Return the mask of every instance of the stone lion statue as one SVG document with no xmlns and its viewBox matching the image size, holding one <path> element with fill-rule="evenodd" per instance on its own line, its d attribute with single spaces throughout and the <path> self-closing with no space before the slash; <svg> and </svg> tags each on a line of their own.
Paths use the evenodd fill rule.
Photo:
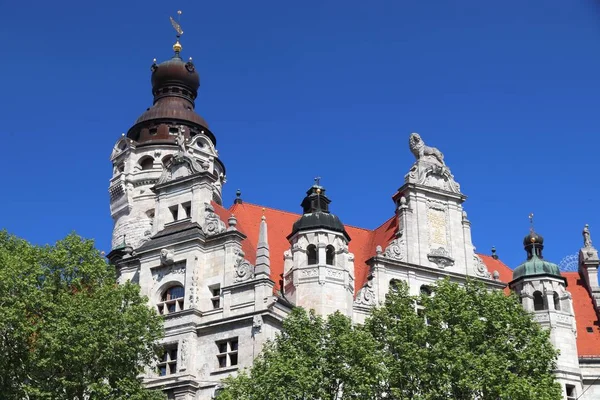
<svg viewBox="0 0 600 400">
<path fill-rule="evenodd" d="M 418 133 L 412 133 L 409 138 L 409 146 L 411 151 L 418 161 L 427 156 L 431 156 L 438 160 L 441 165 L 445 165 L 443 153 L 436 148 L 427 146 L 421 138 Z"/>
</svg>

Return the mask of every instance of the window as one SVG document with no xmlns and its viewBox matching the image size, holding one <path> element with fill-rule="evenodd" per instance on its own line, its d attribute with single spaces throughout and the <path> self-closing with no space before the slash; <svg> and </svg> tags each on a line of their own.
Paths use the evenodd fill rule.
<svg viewBox="0 0 600 400">
<path fill-rule="evenodd" d="M 166 156 L 162 159 L 163 166 L 164 165 L 166 166 L 168 163 L 173 157 L 172 155 L 168 155 Z"/>
<path fill-rule="evenodd" d="M 116 168 L 118 173 L 123 173 L 124 171 L 124 165 L 125 164 L 122 163 L 118 164 Z"/>
<path fill-rule="evenodd" d="M 535 311 L 544 310 L 545 308 L 543 296 L 541 292 L 540 291 L 536 291 L 533 295 L 534 303 L 534 309 Z"/>
<path fill-rule="evenodd" d="M 389 284 L 390 290 L 390 291 L 397 292 L 399 288 L 400 284 L 400 281 L 396 279 L 391 279 Z"/>
<path fill-rule="evenodd" d="M 432 295 L 432 291 L 430 287 L 427 285 L 422 285 L 420 288 L 420 294 L 423 296 L 429 297 Z"/>
<path fill-rule="evenodd" d="M 178 206 L 176 205 L 174 206 L 169 207 L 169 209 L 171 213 L 173 220 L 173 221 L 177 221 L 178 219 Z"/>
<path fill-rule="evenodd" d="M 177 357 L 178 353 L 176 345 L 175 346 L 165 348 L 164 352 L 158 363 L 157 367 L 159 376 L 165 376 L 177 373 Z"/>
<path fill-rule="evenodd" d="M 316 246 L 311 244 L 307 248 L 307 252 L 308 264 L 311 265 L 317 264 L 317 251 Z"/>
<path fill-rule="evenodd" d="M 184 212 L 184 218 L 190 218 L 191 216 L 191 202 L 187 202 L 183 204 L 182 203 L 182 207 Z"/>
<path fill-rule="evenodd" d="M 164 315 L 184 310 L 184 287 L 177 285 L 179 286 L 173 286 L 167 289 L 163 294 L 161 298 L 161 303 L 158 304 L 158 310 L 159 314 Z"/>
<path fill-rule="evenodd" d="M 217 309 L 220 308 L 220 286 L 218 283 L 217 285 L 209 287 L 212 296 L 211 299 L 213 309 Z"/>
<path fill-rule="evenodd" d="M 217 357 L 219 368 L 224 368 L 238 365 L 238 338 L 234 338 L 224 341 L 216 342 L 218 353 Z"/>
<path fill-rule="evenodd" d="M 575 387 L 576 386 L 567 384 L 566 386 L 566 390 L 567 400 L 576 400 L 577 398 L 575 388 Z"/>
<path fill-rule="evenodd" d="M 554 309 L 558 311 L 560 311 L 561 310 L 560 301 L 558 293 L 555 292 L 553 295 L 554 305 Z"/>
<path fill-rule="evenodd" d="M 149 170 L 153 168 L 153 165 L 154 161 L 152 157 L 143 157 L 139 162 L 139 164 L 142 170 Z"/>
<path fill-rule="evenodd" d="M 149 130 L 149 135 L 153 135 L 152 136 L 157 134 L 157 128 L 155 127 L 151 128 Z"/>
<path fill-rule="evenodd" d="M 179 131 L 179 128 L 177 127 L 169 127 L 169 130 L 168 131 L 170 135 L 178 135 Z"/>
<path fill-rule="evenodd" d="M 329 265 L 334 265 L 335 251 L 334 247 L 332 245 L 328 245 L 326 248 L 326 264 Z"/>
</svg>

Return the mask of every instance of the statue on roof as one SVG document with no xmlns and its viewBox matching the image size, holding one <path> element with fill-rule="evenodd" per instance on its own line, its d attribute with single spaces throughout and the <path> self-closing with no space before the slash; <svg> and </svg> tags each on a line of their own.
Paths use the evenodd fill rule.
<svg viewBox="0 0 600 400">
<path fill-rule="evenodd" d="M 584 246 L 585 248 L 589 248 L 593 247 L 592 244 L 592 242 L 588 224 L 585 224 L 582 234 L 584 239 Z"/>
<path fill-rule="evenodd" d="M 178 127 L 178 132 L 176 138 L 176 144 L 178 145 L 179 149 L 179 156 L 183 156 L 182 155 L 187 153 L 186 140 L 185 136 L 184 135 L 184 126 L 182 125 Z"/>
<path fill-rule="evenodd" d="M 443 154 L 439 149 L 425 145 L 424 141 L 418 133 L 411 133 L 409 139 L 409 147 L 416 160 L 409 172 L 405 177 L 405 182 L 422 185 L 455 193 L 460 193 L 460 186 L 455 180 L 449 169 L 445 163 Z"/>
<path fill-rule="evenodd" d="M 445 166 L 444 157 L 442 152 L 436 148 L 425 145 L 424 141 L 423 141 L 418 133 L 412 133 L 409 138 L 409 146 L 411 151 L 418 161 L 420 161 L 426 157 L 431 160 L 437 161 L 440 165 Z"/>
</svg>

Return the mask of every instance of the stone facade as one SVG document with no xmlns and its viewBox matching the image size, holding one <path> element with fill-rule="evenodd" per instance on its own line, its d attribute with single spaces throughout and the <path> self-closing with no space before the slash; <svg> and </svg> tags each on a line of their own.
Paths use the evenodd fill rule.
<svg viewBox="0 0 600 400">
<path fill-rule="evenodd" d="M 140 285 L 143 296 L 165 318 L 164 358 L 146 371 L 146 385 L 164 390 L 172 400 L 212 400 L 221 379 L 252 363 L 267 339 L 273 339 L 293 306 L 309 307 L 324 315 L 339 310 L 361 324 L 372 308 L 383 301 L 393 279 L 406 281 L 414 295 L 446 276 L 459 282 L 471 276 L 480 279 L 493 289 L 504 289 L 512 273 L 498 259 L 477 254 L 471 238 L 471 224 L 463 207 L 465 199 L 440 150 L 426 145 L 418 133 L 409 136 L 409 148 L 416 158 L 394 198 L 395 216 L 374 231 L 345 227 L 328 209 L 329 201 L 318 183 L 308 191 L 302 216 L 263 208 L 261 216 L 256 206 L 245 205 L 240 194 L 229 210 L 222 207 L 222 185 L 226 182 L 224 164 L 219 160 L 215 137 L 192 108 L 199 82 L 193 64 L 180 61 L 178 47 L 173 60 L 152 67 L 155 104 L 115 145 L 111 157 L 113 176 L 109 182 L 110 208 L 114 223 L 110 261 L 116 266 L 121 282 L 129 280 Z M 561 352 L 556 373 L 567 397 L 567 388 L 585 400 L 599 397 L 600 358 L 578 353 L 578 345 L 577 316 L 565 278 L 541 276 L 511 282 L 511 289 L 519 294 L 525 307 L 551 334 L 551 341 Z M 600 262 L 586 227 L 579 269 L 597 311 L 600 298 L 597 273 Z M 180 102 L 188 110 L 185 118 L 172 111 L 172 102 Z M 542 294 L 544 307 L 539 310 L 533 302 L 537 292 Z M 276 236 L 268 236 L 269 226 L 276 226 Z"/>
</svg>

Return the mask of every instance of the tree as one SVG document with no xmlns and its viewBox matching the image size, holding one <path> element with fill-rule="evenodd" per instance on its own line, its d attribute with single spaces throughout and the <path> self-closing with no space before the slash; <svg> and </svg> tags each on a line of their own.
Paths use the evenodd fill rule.
<svg viewBox="0 0 600 400">
<path fill-rule="evenodd" d="M 228 378 L 224 381 L 225 387 L 218 397 L 219 400 L 277 400 L 299 399 L 332 400 L 354 397 L 368 399 L 374 398 L 383 371 L 376 349 L 376 344 L 370 334 L 361 328 L 352 326 L 350 319 L 339 313 L 332 314 L 326 319 L 298 307 L 284 320 L 282 333 L 273 341 L 267 343 L 262 353 L 255 361 L 249 372 L 243 370 L 238 376 Z"/>
<path fill-rule="evenodd" d="M 386 298 L 384 306 L 374 310 L 365 326 L 380 345 L 387 371 L 384 391 L 389 394 L 388 399 L 494 399 L 561 399 L 561 390 L 553 375 L 557 353 L 549 340 L 549 332 L 541 328 L 521 306 L 514 295 L 506 296 L 502 291 L 491 291 L 480 282 L 468 280 L 463 286 L 444 279 L 433 288 L 433 295 L 425 292 L 416 297 L 410 296 L 406 283 L 396 284 Z"/>
<path fill-rule="evenodd" d="M 528 399 L 557 400 L 561 398 L 561 390 L 553 375 L 557 353 L 549 341 L 549 333 L 541 328 L 521 306 L 514 295 L 506 296 L 500 291 L 491 291 L 478 281 L 468 281 L 462 286 L 444 279 L 431 288 L 433 293 L 424 292 L 418 296 L 411 296 L 404 281 L 394 284 L 383 305 L 374 309 L 364 326 L 352 326 L 348 318 L 336 313 L 325 320 L 298 308 L 284 321 L 281 335 L 268 345 L 250 369 L 227 379 L 218 400 L 298 399 L 307 400 L 346 399 L 427 400 L 466 399 L 473 400 Z"/>
<path fill-rule="evenodd" d="M 116 400 L 120 399 L 151 400 L 164 398 L 163 393 L 145 390 L 138 376 L 158 355 L 157 340 L 162 336 L 162 322 L 156 312 L 147 306 L 147 300 L 139 295 L 139 287 L 131 283 L 117 284 L 115 273 L 90 241 L 73 234 L 51 246 L 35 246 L 0 230 L 0 355 L 0 367 L 3 372 L 0 376 L 0 391 L 5 399 L 103 399 Z"/>
</svg>

